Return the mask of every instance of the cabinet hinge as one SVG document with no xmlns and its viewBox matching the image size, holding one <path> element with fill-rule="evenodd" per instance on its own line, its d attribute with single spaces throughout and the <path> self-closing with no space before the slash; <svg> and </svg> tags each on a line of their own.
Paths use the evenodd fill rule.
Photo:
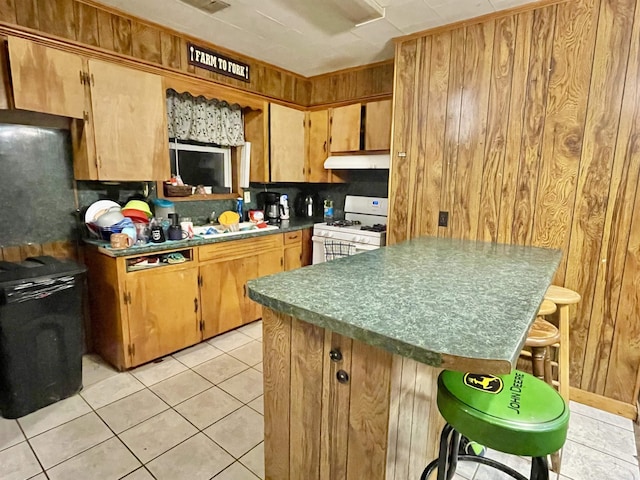
<svg viewBox="0 0 640 480">
<path fill-rule="evenodd" d="M 200 274 L 198 277 L 198 286 L 202 287 L 203 285 L 203 278 Z"/>
<path fill-rule="evenodd" d="M 204 331 L 204 322 L 205 321 L 201 320 L 199 322 L 199 327 L 200 331 Z"/>
<path fill-rule="evenodd" d="M 128 292 L 124 292 L 124 301 L 125 305 L 128 304 L 129 304 L 130 300 L 129 294 Z"/>
<path fill-rule="evenodd" d="M 92 87 L 95 86 L 94 75 L 92 74 L 90 75 L 91 81 L 91 85 Z"/>
<path fill-rule="evenodd" d="M 83 117 L 84 121 L 89 121 L 89 115 L 87 111 L 83 111 Z"/>
<path fill-rule="evenodd" d="M 281 255 L 280 261 L 280 265 L 283 266 L 284 264 L 284 259 Z"/>
<path fill-rule="evenodd" d="M 135 355 L 135 344 L 129 344 L 128 346 L 128 350 L 129 356 L 133 358 Z"/>
<path fill-rule="evenodd" d="M 194 298 L 194 312 L 197 313 L 198 311 L 199 306 L 198 303 L 198 299 L 196 298 Z"/>
<path fill-rule="evenodd" d="M 247 284 L 243 285 L 243 296 L 246 297 L 247 295 L 246 285 Z"/>
<path fill-rule="evenodd" d="M 80 83 L 83 84 L 85 83 L 84 77 L 84 73 L 81 69 L 79 72 Z"/>
</svg>

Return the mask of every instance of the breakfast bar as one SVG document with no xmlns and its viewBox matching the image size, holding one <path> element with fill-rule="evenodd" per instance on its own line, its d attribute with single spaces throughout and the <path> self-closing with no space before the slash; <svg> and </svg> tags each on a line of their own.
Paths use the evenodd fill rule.
<svg viewBox="0 0 640 480">
<path fill-rule="evenodd" d="M 528 331 L 562 256 L 557 250 L 450 239 L 424 237 L 384 248 L 248 282 L 249 297 L 263 305 L 265 436 L 265 474 L 267 479 L 417 479 L 425 465 L 437 454 L 437 440 L 442 423 L 436 404 L 437 374 L 443 369 L 499 374 L 507 373 L 514 367 Z"/>
</svg>

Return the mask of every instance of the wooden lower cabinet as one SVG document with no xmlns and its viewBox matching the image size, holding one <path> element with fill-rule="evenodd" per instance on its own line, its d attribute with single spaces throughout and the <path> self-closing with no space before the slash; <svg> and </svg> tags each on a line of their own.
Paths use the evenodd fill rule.
<svg viewBox="0 0 640 480">
<path fill-rule="evenodd" d="M 265 479 L 270 480 L 363 480 L 413 480 L 419 477 L 428 462 L 436 456 L 439 435 L 443 422 L 436 405 L 437 379 L 439 369 L 407 359 L 378 348 L 263 307 L 265 454 Z"/>
<path fill-rule="evenodd" d="M 159 256 L 179 250 L 188 261 L 181 264 L 166 264 L 151 268 L 141 268 L 132 264 L 136 256 L 111 257 L 92 247 L 86 249 L 85 259 L 88 269 L 88 277 L 91 321 L 90 328 L 91 348 L 117 368 L 122 370 L 143 364 L 261 318 L 263 308 L 248 297 L 246 286 L 248 280 L 299 267 L 303 264 L 303 239 L 308 238 L 304 230 L 211 244 L 197 247 L 170 250 L 150 254 Z"/>
<path fill-rule="evenodd" d="M 302 267 L 303 265 L 303 254 L 302 240 L 303 234 L 302 230 L 297 230 L 299 231 L 288 232 L 284 234 L 284 270 L 287 271 Z"/>
<path fill-rule="evenodd" d="M 262 276 L 282 271 L 282 254 L 276 250 L 265 252 L 265 258 L 255 255 L 242 258 L 229 260 L 222 259 L 218 261 L 205 264 L 200 267 L 203 330 L 203 338 L 208 338 L 233 329 L 261 318 L 261 310 L 259 305 L 249 299 L 246 289 L 247 281 Z"/>
<path fill-rule="evenodd" d="M 239 240 L 200 247 L 200 293 L 202 304 L 203 338 L 208 338 L 261 318 L 261 307 L 249 299 L 246 287 L 246 281 L 263 276 L 282 271 L 284 266 L 282 234 Z"/>
<path fill-rule="evenodd" d="M 139 365 L 197 343 L 201 340 L 199 317 L 198 278 L 198 268 L 194 265 L 185 268 L 169 269 L 161 267 L 156 271 L 135 272 L 128 274 L 125 283 L 127 299 L 127 309 L 132 365 Z"/>
<path fill-rule="evenodd" d="M 106 360 L 120 370 L 136 366 L 194 344 L 201 340 L 198 281 L 198 268 L 194 256 L 194 249 L 181 249 L 180 252 L 189 260 L 183 264 L 158 266 L 147 269 L 131 268 L 131 257 L 110 257 L 91 247 L 85 251 L 85 259 L 88 269 L 88 280 L 90 307 L 92 348 Z"/>
</svg>

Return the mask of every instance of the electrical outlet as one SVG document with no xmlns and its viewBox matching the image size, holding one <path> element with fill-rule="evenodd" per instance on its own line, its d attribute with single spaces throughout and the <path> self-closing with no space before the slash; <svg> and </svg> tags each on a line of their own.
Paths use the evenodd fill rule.
<svg viewBox="0 0 640 480">
<path fill-rule="evenodd" d="M 249 191 L 244 191 L 243 194 L 244 199 L 244 203 L 247 204 L 251 202 L 251 192 Z"/>
<path fill-rule="evenodd" d="M 438 226 L 442 227 L 446 227 L 448 226 L 448 222 L 449 212 L 445 211 L 441 211 L 439 212 L 438 221 Z"/>
</svg>

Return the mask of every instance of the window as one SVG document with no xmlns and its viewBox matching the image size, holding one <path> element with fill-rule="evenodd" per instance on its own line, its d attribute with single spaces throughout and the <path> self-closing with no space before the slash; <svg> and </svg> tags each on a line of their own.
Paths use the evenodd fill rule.
<svg viewBox="0 0 640 480">
<path fill-rule="evenodd" d="M 174 140 L 170 142 L 170 160 L 171 172 L 180 176 L 184 183 L 193 186 L 202 185 L 211 187 L 211 193 L 232 193 L 231 147 L 221 147 L 195 142 L 178 142 Z"/>
</svg>

